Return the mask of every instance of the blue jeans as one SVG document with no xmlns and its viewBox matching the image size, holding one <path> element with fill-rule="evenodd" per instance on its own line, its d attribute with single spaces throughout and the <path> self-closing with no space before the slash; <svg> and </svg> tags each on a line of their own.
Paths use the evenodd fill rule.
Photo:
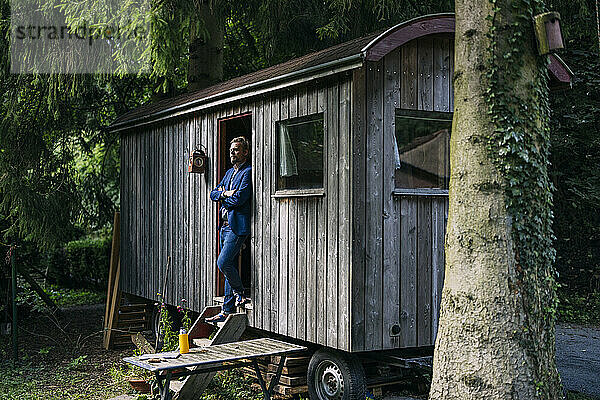
<svg viewBox="0 0 600 400">
<path fill-rule="evenodd" d="M 238 293 L 243 295 L 244 289 L 243 284 L 237 266 L 237 257 L 247 236 L 238 236 L 231 230 L 230 226 L 227 225 L 220 228 L 220 253 L 217 262 L 218 267 L 225 277 L 224 292 L 224 301 L 222 309 L 223 313 L 233 313 L 235 310 L 235 299 L 234 294 Z"/>
</svg>

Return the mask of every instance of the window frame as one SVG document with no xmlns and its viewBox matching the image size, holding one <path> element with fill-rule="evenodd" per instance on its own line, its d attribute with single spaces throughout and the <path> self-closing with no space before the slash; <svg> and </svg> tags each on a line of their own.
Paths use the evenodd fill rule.
<svg viewBox="0 0 600 400">
<path fill-rule="evenodd" d="M 427 120 L 448 121 L 452 126 L 453 112 L 438 111 L 416 110 L 397 108 L 394 109 L 394 128 L 393 135 L 397 145 L 396 130 L 396 117 L 402 117 L 416 119 Z M 448 196 L 449 189 L 431 188 L 405 188 L 397 187 L 394 179 L 394 188 L 392 194 L 399 196 Z M 450 129 L 450 137 L 452 134 L 452 129 Z"/>
<path fill-rule="evenodd" d="M 273 190 L 271 196 L 273 198 L 302 197 L 320 197 L 325 196 L 326 186 L 327 136 L 327 121 L 325 111 L 318 112 L 301 116 L 277 120 L 275 126 L 273 139 L 274 147 L 274 161 L 271 165 L 273 169 L 272 176 L 272 186 Z M 304 188 L 278 189 L 279 171 L 279 166 L 280 162 L 279 155 L 279 131 L 281 124 L 285 123 L 290 124 L 298 124 L 308 122 L 317 121 L 321 120 L 323 124 L 323 139 L 322 144 L 323 148 L 322 167 L 322 187 L 318 188 Z"/>
</svg>

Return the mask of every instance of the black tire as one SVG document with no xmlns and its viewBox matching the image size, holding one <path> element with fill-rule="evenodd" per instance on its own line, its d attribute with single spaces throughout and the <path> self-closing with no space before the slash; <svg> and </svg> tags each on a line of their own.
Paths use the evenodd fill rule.
<svg viewBox="0 0 600 400">
<path fill-rule="evenodd" d="M 311 400 L 364 400 L 366 397 L 366 382 L 365 373 L 362 365 L 358 359 L 352 354 L 325 349 L 320 349 L 313 354 L 308 367 L 307 379 L 309 396 Z"/>
</svg>

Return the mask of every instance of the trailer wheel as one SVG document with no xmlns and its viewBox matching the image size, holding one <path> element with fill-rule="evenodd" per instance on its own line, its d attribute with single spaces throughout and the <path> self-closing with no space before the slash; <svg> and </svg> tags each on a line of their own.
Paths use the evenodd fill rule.
<svg viewBox="0 0 600 400">
<path fill-rule="evenodd" d="M 359 360 L 354 356 L 350 354 L 324 349 L 320 349 L 314 353 L 309 363 L 307 380 L 310 399 L 327 400 L 364 400 L 366 396 L 366 383 L 364 370 Z"/>
</svg>

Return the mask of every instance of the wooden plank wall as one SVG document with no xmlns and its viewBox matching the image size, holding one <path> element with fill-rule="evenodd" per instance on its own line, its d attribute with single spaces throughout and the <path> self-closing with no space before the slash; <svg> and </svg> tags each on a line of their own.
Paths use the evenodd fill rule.
<svg viewBox="0 0 600 400">
<path fill-rule="evenodd" d="M 210 201 L 209 194 L 217 179 L 215 166 L 217 118 L 229 116 L 253 110 L 255 104 L 249 103 L 243 107 L 237 106 L 202 114 L 196 114 L 184 119 L 174 120 L 143 130 L 121 134 L 121 200 L 123 239 L 121 249 L 123 287 L 126 292 L 156 301 L 160 292 L 168 304 L 179 305 L 184 298 L 190 308 L 199 312 L 206 304 L 212 304 L 215 293 L 216 244 L 216 204 Z M 188 156 L 199 144 L 203 144 L 209 152 L 209 173 L 203 175 L 187 173 Z"/>
<path fill-rule="evenodd" d="M 122 164 L 122 258 L 124 291 L 155 300 L 159 291 L 169 304 L 179 304 L 184 297 L 192 309 L 199 311 L 206 305 L 213 304 L 217 250 L 216 204 L 209 200 L 209 191 L 217 184 L 216 165 L 218 119 L 248 112 L 252 112 L 252 150 L 254 201 L 251 241 L 252 255 L 251 295 L 254 307 L 248 318 L 251 326 L 284 335 L 349 351 L 351 296 L 350 292 L 351 238 L 350 212 L 351 118 L 352 75 L 346 74 L 319 83 L 315 82 L 250 99 L 243 103 L 227 104 L 220 108 L 155 125 L 148 129 L 122 134 L 121 150 Z M 325 127 L 324 151 L 325 165 L 324 180 L 325 196 L 274 198 L 272 194 L 275 185 L 276 121 L 323 112 Z M 208 173 L 203 175 L 187 173 L 187 156 L 199 143 L 207 147 L 209 158 Z M 168 269 L 167 285 L 163 287 Z"/>
<path fill-rule="evenodd" d="M 349 349 L 350 273 L 350 205 L 348 201 L 350 190 L 350 110 L 351 80 L 349 75 L 333 81 L 288 89 L 262 100 L 255 114 L 254 124 L 256 135 L 253 147 L 255 154 L 253 168 L 255 189 L 263 194 L 255 197 L 254 246 L 255 285 L 253 299 L 255 306 L 250 323 L 255 327 L 299 339 L 343 349 Z M 274 198 L 270 195 L 275 185 L 275 150 L 276 121 L 323 112 L 325 127 L 325 151 L 324 196 Z"/>
<path fill-rule="evenodd" d="M 453 106 L 451 75 L 453 55 L 451 38 L 437 36 L 414 40 L 391 52 L 378 62 L 368 62 L 364 69 L 364 106 L 361 98 L 354 98 L 353 103 L 359 114 L 353 117 L 359 121 L 364 114 L 365 143 L 355 138 L 355 152 L 365 151 L 366 173 L 364 177 L 355 172 L 357 183 L 364 178 L 364 185 L 354 184 L 354 246 L 364 242 L 365 254 L 354 254 L 352 288 L 352 320 L 358 324 L 352 326 L 351 350 L 358 351 L 433 345 L 437 331 L 438 312 L 443 280 L 445 230 L 447 215 L 447 196 L 422 196 L 394 195 L 394 160 L 395 108 L 452 112 Z M 400 335 L 390 335 L 393 324 L 400 327 Z M 360 207 L 364 201 L 364 215 L 360 214 Z M 362 87 L 358 80 L 354 85 Z"/>
</svg>

